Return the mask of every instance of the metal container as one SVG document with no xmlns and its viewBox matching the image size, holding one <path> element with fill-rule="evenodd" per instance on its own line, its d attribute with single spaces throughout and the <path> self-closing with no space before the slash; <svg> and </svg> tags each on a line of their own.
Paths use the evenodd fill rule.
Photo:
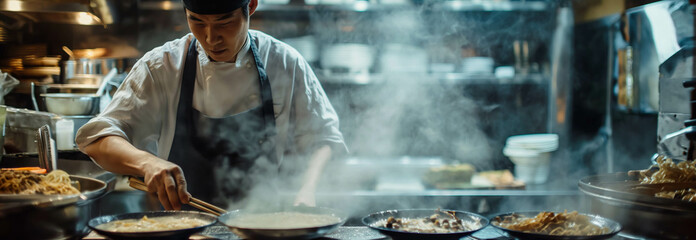
<svg viewBox="0 0 696 240">
<path fill-rule="evenodd" d="M 75 60 L 66 60 L 61 63 L 61 72 L 60 79 L 62 83 L 83 84 L 92 84 L 97 85 L 101 82 L 101 78 L 108 74 L 110 70 L 116 68 L 120 74 L 126 72 L 128 68 L 132 66 L 136 59 L 128 58 L 82 58 Z"/>
<path fill-rule="evenodd" d="M 64 115 L 92 115 L 97 113 L 99 109 L 99 96 L 95 94 L 62 93 L 45 93 L 40 95 L 45 102 L 47 110 L 52 113 Z"/>
<path fill-rule="evenodd" d="M 98 207 L 93 204 L 97 199 L 106 193 L 106 184 L 102 181 L 91 178 L 76 176 L 71 176 L 71 179 L 79 182 L 81 195 L 18 195 L 0 194 L 0 227 L 0 235 L 4 239 L 79 239 L 88 233 L 87 221 L 98 214 Z"/>
<path fill-rule="evenodd" d="M 589 197 L 587 204 L 591 212 L 614 220 L 620 223 L 623 227 L 622 235 L 633 235 L 637 237 L 660 239 L 696 239 L 696 233 L 693 229 L 693 224 L 696 220 L 696 203 L 672 199 L 659 198 L 627 191 L 624 187 L 633 182 L 638 183 L 624 172 L 614 174 L 591 176 L 581 179 L 579 183 L 580 190 Z"/>
<path fill-rule="evenodd" d="M 689 18 L 692 14 L 687 1 L 659 1 L 654 3 L 644 5 L 626 10 L 626 39 L 630 47 L 626 49 L 628 54 L 621 55 L 626 59 L 621 59 L 619 63 L 624 63 L 625 77 L 618 82 L 624 82 L 628 84 L 620 84 L 619 92 L 623 93 L 628 101 L 619 101 L 620 105 L 627 111 L 641 113 L 657 113 L 659 102 L 658 85 L 659 77 L 658 66 L 680 49 L 680 44 L 686 39 L 691 39 L 692 35 L 682 29 L 693 29 L 693 21 Z"/>
</svg>

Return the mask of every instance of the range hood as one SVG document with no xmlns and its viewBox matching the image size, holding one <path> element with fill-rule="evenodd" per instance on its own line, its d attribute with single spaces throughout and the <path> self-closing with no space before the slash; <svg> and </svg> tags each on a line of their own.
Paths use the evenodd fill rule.
<svg viewBox="0 0 696 240">
<path fill-rule="evenodd" d="M 105 25 L 113 23 L 114 19 L 106 0 L 0 0 L 0 14 L 7 15 L 13 17 L 21 17 L 36 22 L 65 23 L 69 24 L 90 25 Z"/>
</svg>

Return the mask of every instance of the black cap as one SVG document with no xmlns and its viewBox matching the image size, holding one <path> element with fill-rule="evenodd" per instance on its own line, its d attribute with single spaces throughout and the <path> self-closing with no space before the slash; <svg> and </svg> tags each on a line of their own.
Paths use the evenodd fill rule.
<svg viewBox="0 0 696 240">
<path fill-rule="evenodd" d="M 248 4 L 250 0 L 183 0 L 184 7 L 190 11 L 199 14 L 222 14 L 231 12 L 239 8 Z"/>
</svg>

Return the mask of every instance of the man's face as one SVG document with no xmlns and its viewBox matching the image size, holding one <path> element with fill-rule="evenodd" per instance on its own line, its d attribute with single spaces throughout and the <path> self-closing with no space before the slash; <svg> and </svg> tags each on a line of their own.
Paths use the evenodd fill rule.
<svg viewBox="0 0 696 240">
<path fill-rule="evenodd" d="M 246 40 L 248 29 L 248 17 L 244 16 L 241 7 L 231 12 L 223 14 L 199 14 L 186 10 L 187 19 L 190 30 L 198 40 L 204 49 L 206 53 L 212 60 L 222 62 L 230 62 L 234 61 L 236 55 Z"/>
</svg>

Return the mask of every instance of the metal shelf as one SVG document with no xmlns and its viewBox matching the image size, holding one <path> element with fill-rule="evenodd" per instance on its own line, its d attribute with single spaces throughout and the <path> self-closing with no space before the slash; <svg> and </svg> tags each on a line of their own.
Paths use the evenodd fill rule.
<svg viewBox="0 0 696 240">
<path fill-rule="evenodd" d="M 395 82 L 422 83 L 455 84 L 542 84 L 546 82 L 547 77 L 542 74 L 536 74 L 518 75 L 512 78 L 498 78 L 493 75 L 474 75 L 462 73 L 403 73 L 359 74 L 326 74 L 318 69 L 317 76 L 320 82 L 330 84 L 348 84 L 361 85 L 385 83 Z"/>
<path fill-rule="evenodd" d="M 403 10 L 446 11 L 546 11 L 550 5 L 543 1 L 446 1 L 433 4 L 428 4 L 418 5 L 410 3 L 398 4 L 384 4 L 372 3 L 368 1 L 355 1 L 354 3 L 344 4 L 307 4 L 292 2 L 288 4 L 259 4 L 256 12 L 283 12 L 298 12 L 321 11 L 346 11 L 361 12 L 384 11 Z M 179 10 L 183 8 L 183 4 L 178 1 L 145 1 L 140 3 L 140 9 L 147 10 L 161 10 L 165 11 L 174 10 Z"/>
<path fill-rule="evenodd" d="M 260 4 L 256 11 L 265 12 L 294 12 L 317 11 L 347 11 L 362 12 L 383 11 L 406 10 L 439 11 L 536 11 L 543 11 L 548 10 L 548 3 L 539 1 L 503 2 L 479 2 L 457 1 L 447 1 L 434 4 L 421 5 L 409 4 L 377 4 L 366 1 L 358 1 L 348 4 L 318 4 L 314 5 L 306 4 Z"/>
</svg>

